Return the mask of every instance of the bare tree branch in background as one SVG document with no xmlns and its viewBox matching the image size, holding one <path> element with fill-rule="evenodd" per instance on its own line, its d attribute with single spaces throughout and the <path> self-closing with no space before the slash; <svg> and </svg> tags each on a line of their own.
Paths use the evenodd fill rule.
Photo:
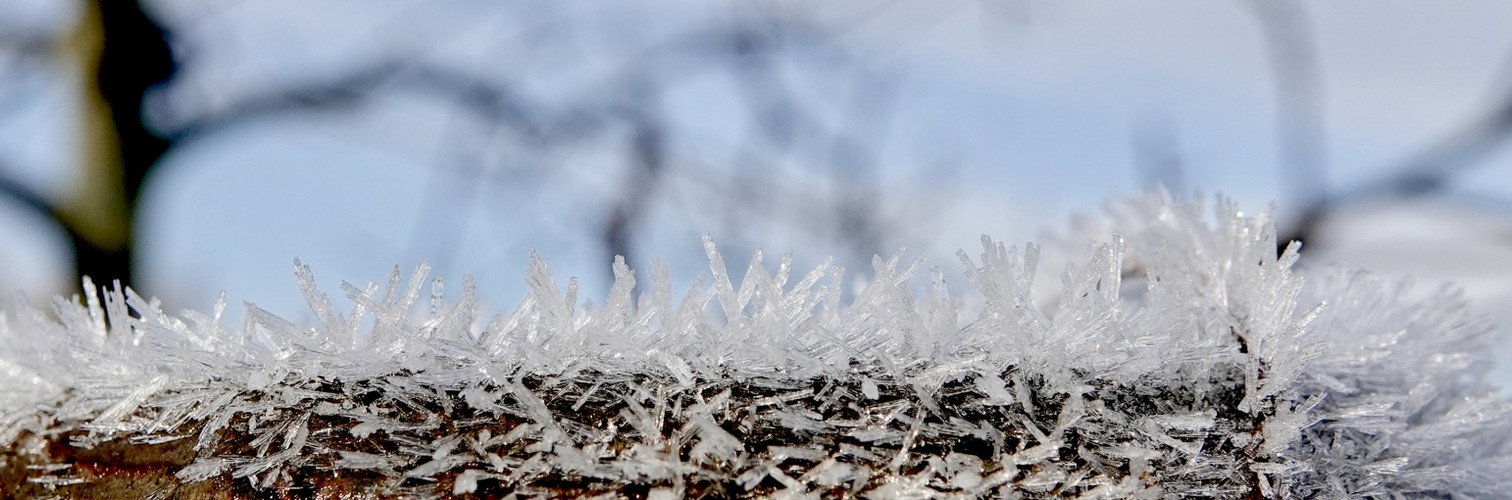
<svg viewBox="0 0 1512 500">
<path fill-rule="evenodd" d="M 1315 237 L 1324 219 L 1333 212 L 1347 205 L 1374 199 L 1392 198 L 1405 199 L 1420 197 L 1442 191 L 1455 176 L 1482 165 L 1487 158 L 1512 138 L 1512 95 L 1508 95 L 1490 108 L 1490 112 L 1466 125 L 1440 142 L 1407 158 L 1398 164 L 1383 169 L 1387 174 L 1336 192 L 1304 207 L 1301 217 L 1292 230 L 1279 241 L 1304 241 Z"/>
<path fill-rule="evenodd" d="M 388 60 L 361 67 L 328 81 L 314 81 L 290 87 L 278 88 L 242 98 L 223 108 L 187 118 L 170 126 L 165 135 L 173 142 L 182 142 L 217 132 L 223 128 L 255 119 L 291 114 L 355 109 L 379 91 L 406 92 L 429 96 L 454 104 L 457 109 L 474 115 L 488 122 L 507 126 L 524 134 L 546 141 L 549 127 L 563 127 L 576 124 L 548 124 L 541 121 L 542 112 L 530 109 L 509 84 L 490 80 L 461 70 L 408 61 Z"/>
<path fill-rule="evenodd" d="M 1311 207 L 1322 203 L 1330 195 L 1327 187 L 1323 87 L 1316 45 L 1304 5 L 1296 0 L 1245 0 L 1256 17 L 1270 62 L 1276 95 L 1279 186 L 1291 196 L 1290 206 Z M 1310 225 L 1311 212 L 1304 208 L 1298 226 Z M 1278 252 L 1283 251 L 1291 239 L 1283 239 L 1278 242 Z M 1298 242 L 1309 235 L 1298 234 Z"/>
<path fill-rule="evenodd" d="M 627 159 L 630 164 L 617 199 L 611 208 L 605 224 L 603 239 L 607 262 L 613 262 L 615 257 L 622 257 L 628 262 L 636 262 L 633 244 L 636 223 L 643 218 L 666 165 L 666 136 L 663 124 L 643 108 L 631 111 L 631 150 Z"/>
<path fill-rule="evenodd" d="M 1146 189 L 1162 186 L 1179 197 L 1188 193 L 1185 176 L 1185 161 L 1181 152 L 1178 137 L 1173 125 L 1168 117 L 1161 115 L 1152 117 L 1136 125 L 1132 132 L 1132 148 L 1134 155 L 1134 165 L 1138 172 L 1142 186 Z"/>
<path fill-rule="evenodd" d="M 357 110 L 388 94 L 425 96 L 470 116 L 508 136 L 521 148 L 552 152 L 615 139 L 611 131 L 627 131 L 624 175 L 604 210 L 600 240 L 608 261 L 619 254 L 634 264 L 635 236 L 657 196 L 681 197 L 668 175 L 687 175 L 687 168 L 670 168 L 675 158 L 667 119 L 657 107 L 660 96 L 685 77 L 712 69 L 726 71 L 742 83 L 756 137 L 747 150 L 754 164 L 777 166 L 789 161 L 818 167 L 812 172 L 833 177 L 830 194 L 794 192 L 815 189 L 749 181 L 755 169 L 734 169 L 737 181 L 710 211 L 742 214 L 797 227 L 820 224 L 808 230 L 843 243 L 861 260 L 879 251 L 889 232 L 872 171 L 879 167 L 873 156 L 894 83 L 864 72 L 857 81 L 847 123 L 830 131 L 782 79 L 781 57 L 825 57 L 828 64 L 855 64 L 829 43 L 824 28 L 808 25 L 807 20 L 779 15 L 740 14 L 730 26 L 703 28 L 648 49 L 593 89 L 560 105 L 548 106 L 518 90 L 525 75 L 485 76 L 431 62 L 424 56 L 402 54 L 346 70 L 333 77 L 261 90 L 209 109 L 180 109 L 184 104 L 150 91 L 174 78 L 176 66 L 169 48 L 170 31 L 152 19 L 139 1 L 90 1 L 73 46 L 79 67 L 98 68 L 98 80 L 86 93 L 86 108 L 103 118 L 85 118 L 81 123 L 108 125 L 85 133 L 84 188 L 67 204 L 53 201 L 8 178 L 0 178 L 0 191 L 58 223 L 73 241 L 76 275 L 131 285 L 135 259 L 135 220 L 143 190 L 167 151 L 237 125 L 264 118 Z M 788 219 L 764 208 L 758 215 L 747 209 L 763 205 L 793 209 Z M 731 227 L 755 228 L 744 220 Z"/>
<path fill-rule="evenodd" d="M 850 243 L 852 258 L 859 264 L 872 256 L 889 250 L 881 247 L 888 232 L 880 215 L 883 206 L 880 186 L 875 171 L 877 167 L 877 156 L 895 100 L 897 81 L 879 77 L 864 71 L 858 71 L 854 79 L 854 86 L 847 113 L 850 121 L 836 135 L 832 142 L 832 162 L 838 189 L 839 211 L 838 229 L 844 241 Z"/>
<path fill-rule="evenodd" d="M 1326 185 L 1324 146 L 1327 142 L 1323 120 L 1324 104 L 1316 44 L 1303 5 L 1293 0 L 1248 0 L 1263 33 L 1271 61 L 1277 95 L 1281 185 L 1291 193 L 1292 203 L 1301 209 L 1287 232 L 1278 239 L 1278 253 L 1291 241 L 1309 242 L 1315 239 L 1324 220 L 1342 207 L 1366 200 L 1388 198 L 1409 199 L 1441 191 L 1454 176 L 1479 164 L 1512 136 L 1512 94 L 1490 107 L 1489 113 L 1471 122 L 1441 142 L 1383 169 L 1387 174 L 1354 185 L 1331 189 Z"/>
<path fill-rule="evenodd" d="M 65 57 L 86 77 L 83 87 L 82 148 L 83 175 L 71 198 L 60 203 L 24 189 L 20 184 L 6 180 L 0 190 L 58 223 L 71 241 L 75 271 L 80 276 L 89 275 L 103 283 L 117 281 L 131 283 L 135 250 L 135 214 L 147 175 L 167 150 L 169 142 L 150 133 L 141 120 L 143 95 L 151 88 L 172 76 L 175 67 L 164 32 L 135 1 L 86 1 L 78 27 L 65 43 Z"/>
</svg>

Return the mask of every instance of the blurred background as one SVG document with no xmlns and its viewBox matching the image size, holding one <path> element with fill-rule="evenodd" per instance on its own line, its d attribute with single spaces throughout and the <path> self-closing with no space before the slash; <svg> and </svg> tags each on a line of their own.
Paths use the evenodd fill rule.
<svg viewBox="0 0 1512 500">
<path fill-rule="evenodd" d="M 961 247 L 975 254 L 981 233 L 1018 244 L 1067 227 L 1073 212 L 1095 213 L 1103 200 L 1162 184 L 1175 193 L 1224 193 L 1256 212 L 1275 202 L 1283 235 L 1305 241 L 1307 263 L 1345 262 L 1392 276 L 1414 275 L 1423 289 L 1457 282 L 1481 312 L 1512 322 L 1512 3 L 1493 0 L 1432 4 L 1399 0 L 1090 2 L 1041 0 L 936 2 L 450 1 L 0 0 L 0 290 L 22 290 L 35 301 L 76 292 L 81 274 L 123 282 L 163 300 L 167 310 L 207 310 L 225 289 L 234 326 L 246 300 L 296 320 L 309 316 L 290 269 L 295 256 L 312 266 L 324 289 L 340 295 L 340 281 L 383 281 L 396 263 L 407 271 L 425 260 L 450 284 L 471 273 L 494 309 L 511 308 L 524 294 L 524 273 L 532 248 L 547 258 L 558 279 L 577 275 L 585 297 L 603 297 L 613 254 L 643 271 L 659 255 L 683 289 L 706 267 L 698 234 L 713 234 L 738 270 L 758 247 L 773 256 L 794 250 L 800 270 L 831 254 L 854 273 L 869 274 L 871 255 L 906 249 L 950 270 Z"/>
</svg>

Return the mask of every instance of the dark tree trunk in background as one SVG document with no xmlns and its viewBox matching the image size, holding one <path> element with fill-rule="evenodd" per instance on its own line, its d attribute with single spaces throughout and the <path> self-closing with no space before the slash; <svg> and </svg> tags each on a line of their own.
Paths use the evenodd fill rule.
<svg viewBox="0 0 1512 500">
<path fill-rule="evenodd" d="M 90 276 L 97 284 L 108 285 L 113 279 L 128 284 L 132 282 L 135 240 L 135 219 L 140 194 L 149 172 L 167 151 L 171 143 L 147 130 L 142 118 L 143 98 L 148 90 L 172 77 L 175 67 L 165 30 L 148 16 L 140 2 L 125 0 L 95 0 L 103 41 L 98 67 L 98 89 L 108 108 L 110 121 L 119 149 L 120 187 L 124 206 L 124 240 L 113 244 L 101 244 L 70 230 L 75 250 L 75 267 L 79 276 Z"/>
</svg>

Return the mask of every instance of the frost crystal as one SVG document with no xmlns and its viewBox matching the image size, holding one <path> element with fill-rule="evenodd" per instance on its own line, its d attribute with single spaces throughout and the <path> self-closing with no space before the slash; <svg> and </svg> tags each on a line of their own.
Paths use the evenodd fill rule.
<svg viewBox="0 0 1512 500">
<path fill-rule="evenodd" d="M 56 302 L 51 316 L 13 299 L 0 314 L 0 442 L 10 450 L 0 483 L 6 495 L 163 496 L 200 492 L 246 496 L 509 496 L 977 498 L 996 497 L 1169 498 L 1507 498 L 1512 482 L 1512 406 L 1481 380 L 1492 328 L 1468 315 L 1450 291 L 1420 298 L 1360 271 L 1294 269 L 1296 246 L 1276 257 L 1274 231 L 1266 216 L 1246 217 L 1224 200 L 1206 217 L 1201 203 L 1151 196 L 1113 206 L 1104 242 L 1046 252 L 1047 260 L 1070 262 L 1048 298 L 1035 283 L 1040 247 L 1010 248 L 986 239 L 979 258 L 960 254 L 973 295 L 952 297 L 938 268 L 924 296 L 907 286 L 921 264 L 878 258 L 870 282 L 842 301 L 842 270 L 827 264 L 799 277 L 785 258 L 771 271 L 759 252 L 737 285 L 712 241 L 706 241 L 712 279 L 676 299 L 659 265 L 649 293 L 635 294 L 635 274 L 620 261 L 603 306 L 578 304 L 575 281 L 562 290 L 539 258 L 530 263 L 530 294 L 511 312 L 484 319 L 468 281 L 456 302 L 447 302 L 423 266 L 406 280 L 397 270 L 385 284 L 342 285 L 351 309 L 343 313 L 296 261 L 296 275 L 317 323 L 301 326 L 251 305 L 239 332 L 219 323 L 224 301 L 210 314 L 171 316 L 127 289 Z M 158 479 L 112 483 L 112 471 L 124 466 Z"/>
</svg>

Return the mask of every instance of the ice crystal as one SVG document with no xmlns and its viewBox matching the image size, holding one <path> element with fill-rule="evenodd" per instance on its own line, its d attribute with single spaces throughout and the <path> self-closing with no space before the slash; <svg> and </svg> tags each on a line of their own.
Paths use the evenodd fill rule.
<svg viewBox="0 0 1512 500">
<path fill-rule="evenodd" d="M 1056 246 L 1046 261 L 1069 262 L 1049 298 L 1036 283 L 1041 247 L 1011 248 L 984 238 L 981 256 L 960 253 L 971 297 L 952 296 L 938 267 L 924 295 L 908 287 L 922 263 L 877 257 L 868 283 L 844 301 L 844 271 L 829 264 L 799 275 L 786 257 L 772 269 L 759 252 L 736 284 L 713 242 L 706 240 L 709 278 L 675 298 L 660 264 L 646 293 L 635 294 L 636 275 L 621 261 L 602 306 L 578 303 L 575 281 L 562 289 L 538 257 L 529 264 L 529 295 L 512 311 L 485 319 L 468 281 L 452 303 L 422 266 L 406 279 L 397 269 L 384 284 L 342 285 L 351 308 L 342 312 L 297 261 L 295 274 L 316 322 L 301 326 L 249 304 L 240 330 L 221 325 L 224 297 L 210 314 L 170 315 L 128 289 L 59 300 L 50 315 L 13 299 L 0 315 L 0 443 L 10 449 L 6 476 L 31 487 L 70 492 L 100 480 L 99 449 L 168 470 L 171 487 L 211 483 L 248 496 L 326 492 L 387 495 L 742 497 L 978 498 L 983 496 L 1114 498 L 1385 498 L 1506 497 L 1512 483 L 1512 406 L 1481 380 L 1492 328 L 1468 315 L 1451 291 L 1419 297 L 1360 271 L 1296 269 L 1296 245 L 1277 257 L 1274 229 L 1265 215 L 1248 217 L 1222 199 L 1207 216 L 1203 204 L 1154 195 L 1112 206 L 1102 242 Z"/>
</svg>

